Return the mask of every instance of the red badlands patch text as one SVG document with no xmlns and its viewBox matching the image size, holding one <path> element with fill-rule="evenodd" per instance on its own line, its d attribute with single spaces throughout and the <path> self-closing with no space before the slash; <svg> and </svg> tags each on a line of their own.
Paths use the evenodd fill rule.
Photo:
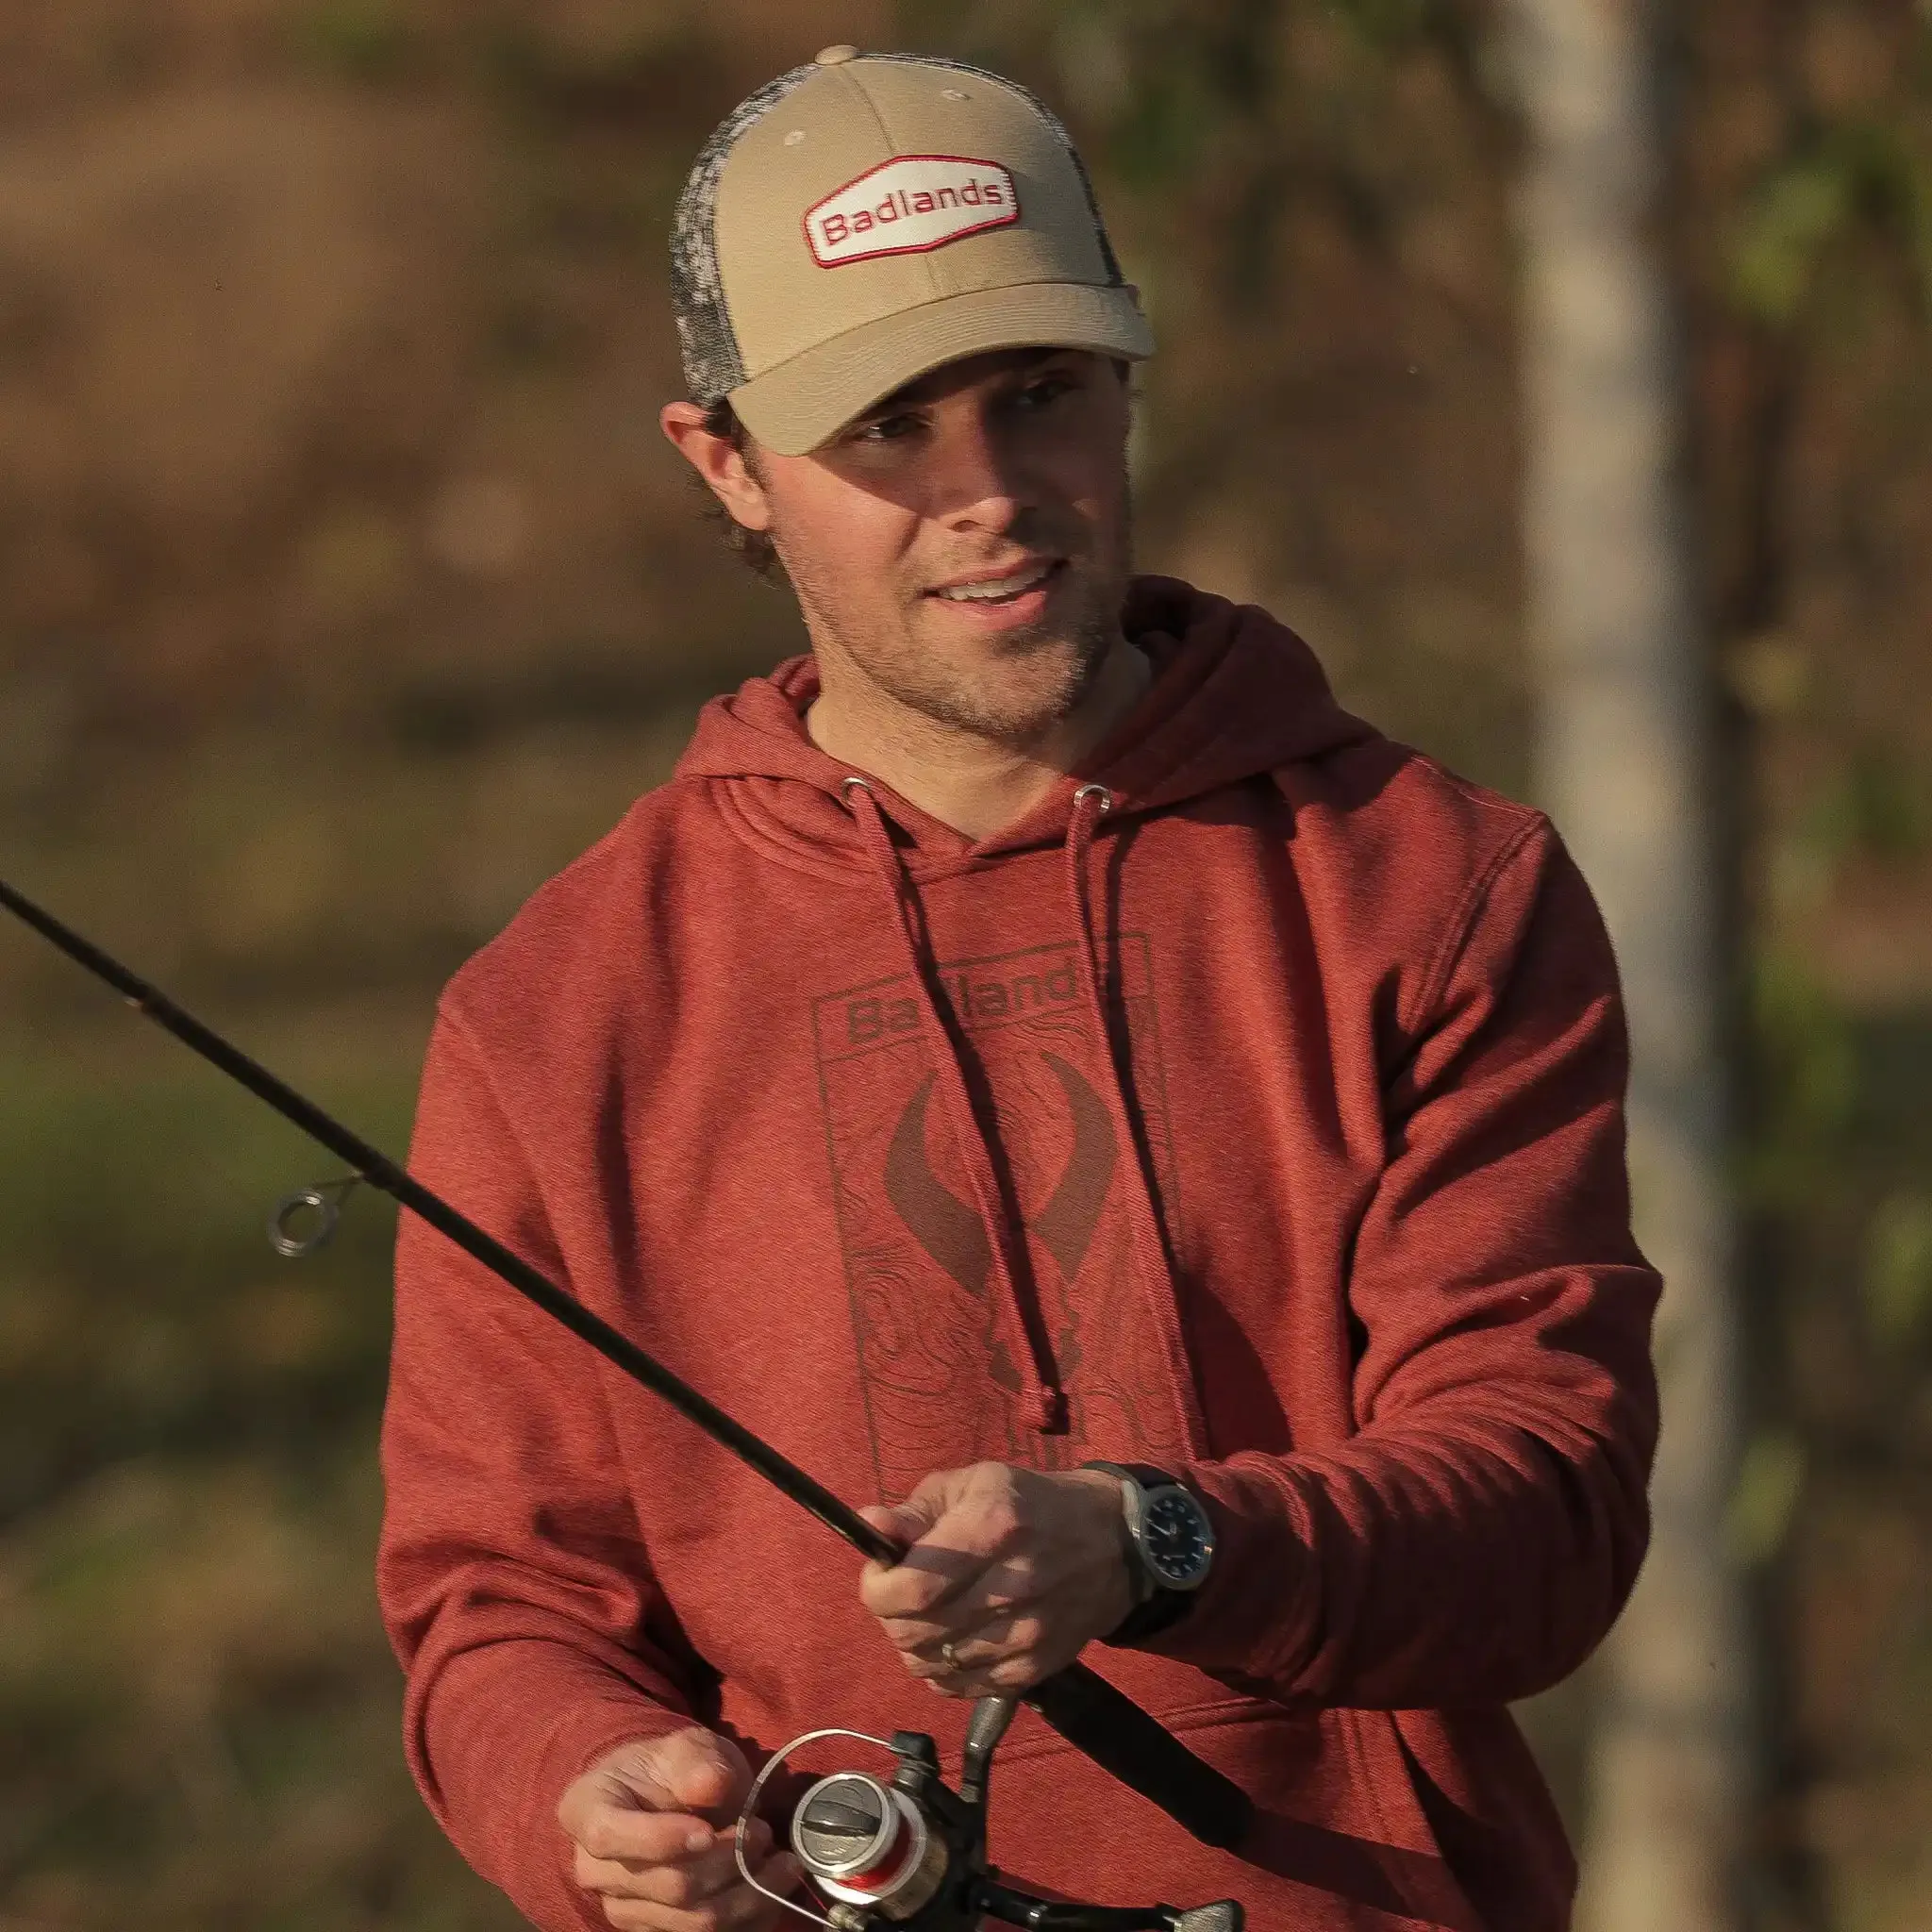
<svg viewBox="0 0 1932 1932">
<path fill-rule="evenodd" d="M 824 268 L 871 258 L 933 249 L 972 233 L 1015 222 L 1020 212 L 1011 173 L 997 163 L 969 158 L 919 156 L 897 158 L 847 183 L 807 211 L 803 224 L 814 259 Z"/>
</svg>

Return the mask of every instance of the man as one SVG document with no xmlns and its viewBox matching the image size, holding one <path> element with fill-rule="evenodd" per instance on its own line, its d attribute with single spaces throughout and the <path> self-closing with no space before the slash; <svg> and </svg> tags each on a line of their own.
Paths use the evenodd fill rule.
<svg viewBox="0 0 1932 1932">
<path fill-rule="evenodd" d="M 1647 1334 L 1658 1284 L 1630 1239 L 1623 1140 L 1625 1045 L 1612 956 L 1590 893 L 1544 817 L 1456 777 L 1337 708 L 1308 649 L 1262 612 L 1129 570 L 1125 369 L 1153 347 L 1063 131 L 1031 95 L 977 69 L 834 47 L 750 97 L 700 155 L 673 243 L 689 399 L 664 408 L 664 431 L 796 592 L 812 650 L 708 708 L 675 777 L 538 894 L 446 989 L 425 1071 L 414 1171 L 912 1548 L 900 1565 L 855 1567 L 810 1517 L 411 1218 L 400 1231 L 381 1600 L 408 1675 L 408 1752 L 427 1802 L 468 1858 L 541 1927 L 765 1928 L 788 1914 L 740 1881 L 727 1829 L 758 1761 L 808 1728 L 932 1729 L 953 1776 L 973 1695 L 1024 1688 L 1079 1656 L 1250 1792 L 1258 1821 L 1237 1853 L 1208 1851 L 1021 1709 L 993 1783 L 991 1857 L 1022 1882 L 1109 1904 L 1240 1898 L 1256 1932 L 1424 1925 L 1556 1932 L 1575 1878 L 1558 1818 L 1505 1707 L 1572 1672 L 1617 1616 L 1642 1556 L 1656 1412 Z M 766 1888 L 790 1893 L 800 1874 L 761 1819 L 744 1847 Z"/>
</svg>

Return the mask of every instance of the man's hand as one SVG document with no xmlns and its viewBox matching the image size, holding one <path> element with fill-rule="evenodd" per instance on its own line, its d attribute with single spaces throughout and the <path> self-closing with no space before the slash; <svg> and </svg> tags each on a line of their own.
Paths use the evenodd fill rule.
<svg viewBox="0 0 1932 1932">
<path fill-rule="evenodd" d="M 620 1744 L 571 1785 L 558 1807 L 558 1820 L 575 1846 L 574 1874 L 577 1884 L 599 1896 L 608 1923 L 628 1932 L 770 1932 L 783 1908 L 757 1893 L 738 1874 L 731 1824 L 753 1780 L 744 1757 L 733 1741 L 693 1724 L 669 1735 Z M 803 1875 L 791 1852 L 772 1853 L 772 1827 L 756 1817 L 745 1827 L 745 1858 L 761 1884 L 781 1894 L 792 1893 Z"/>
<path fill-rule="evenodd" d="M 989 1461 L 926 1476 L 900 1507 L 871 1506 L 858 1511 L 872 1525 L 913 1545 L 896 1567 L 868 1561 L 860 1576 L 861 1604 L 879 1620 L 908 1671 L 949 1694 L 969 1697 L 1023 1691 L 1074 1660 L 1089 1641 L 1113 1631 L 1133 1607 L 1134 1594 L 1124 1543 L 1121 1483 L 1103 1471 L 1047 1474 Z M 941 1646 L 951 1641 L 956 1661 L 949 1666 Z"/>
</svg>

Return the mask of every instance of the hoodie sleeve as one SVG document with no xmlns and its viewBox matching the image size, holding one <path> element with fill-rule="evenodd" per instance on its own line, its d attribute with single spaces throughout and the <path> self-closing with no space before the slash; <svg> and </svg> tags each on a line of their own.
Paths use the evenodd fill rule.
<svg viewBox="0 0 1932 1932">
<path fill-rule="evenodd" d="M 594 1901 L 575 1886 L 555 1808 L 568 1783 L 614 1744 L 692 1722 L 690 1650 L 682 1665 L 622 1480 L 595 1359 L 585 1344 L 407 1210 L 397 1233 L 394 1345 L 381 1446 L 387 1503 L 376 1565 L 381 1613 L 407 1678 L 404 1721 L 407 1759 L 426 1803 L 462 1856 L 545 1932 L 607 1925 Z M 530 1174 L 470 1038 L 443 1007 L 426 1056 L 409 1171 L 559 1285 L 570 1286 Z"/>
<path fill-rule="evenodd" d="M 1426 1018 L 1385 1088 L 1386 1166 L 1358 1229 L 1347 1288 L 1356 1346 L 1353 1437 L 1284 1457 L 1246 1453 L 1187 1467 L 1221 1536 L 1216 1572 L 1186 1618 L 1145 1646 L 1290 1702 L 1391 1709 L 1509 1702 L 1552 1686 L 1579 1665 L 1607 1632 L 1631 1590 L 1648 1540 L 1647 1485 L 1658 1423 L 1649 1329 L 1661 1285 L 1630 1234 L 1624 1112 L 1629 1056 L 1613 953 L 1592 894 L 1547 820 L 1538 816 L 1506 846 L 1476 884 L 1417 1001 Z"/>
</svg>

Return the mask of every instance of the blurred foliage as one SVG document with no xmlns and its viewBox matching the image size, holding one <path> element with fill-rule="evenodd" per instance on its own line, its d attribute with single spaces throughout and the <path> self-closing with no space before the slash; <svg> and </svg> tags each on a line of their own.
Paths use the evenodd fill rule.
<svg viewBox="0 0 1932 1932">
<path fill-rule="evenodd" d="M 9 1926 L 285 1927 L 304 1932 L 399 1925 L 472 1932 L 517 1923 L 495 1896 L 460 1869 L 411 1791 L 398 1754 L 399 1688 L 375 1613 L 369 1560 L 380 1502 L 374 1439 L 387 1360 L 386 1264 L 394 1214 L 379 1197 L 358 1199 L 335 1245 L 303 1265 L 275 1257 L 263 1234 L 270 1202 L 327 1166 L 312 1143 L 171 1042 L 158 1056 L 125 1013 L 105 1043 L 111 1076 L 82 1083 L 55 1056 L 0 1058 L 0 1891 Z M 300 1069 L 327 1105 L 391 1145 L 404 1139 L 412 1093 L 403 1064 L 354 1080 L 333 1059 Z"/>
<path fill-rule="evenodd" d="M 130 1457 L 214 1455 L 244 1438 L 256 1456 L 297 1472 L 318 1433 L 362 1425 L 382 1396 L 387 1295 L 381 1261 L 387 1205 L 359 1199 L 340 1249 L 307 1272 L 279 1261 L 264 1239 L 268 1204 L 298 1183 L 288 1176 L 330 1159 L 242 1089 L 179 1050 L 172 1077 L 76 1088 L 56 1063 L 7 1066 L 8 1108 L 0 1116 L 0 1165 L 9 1183 L 0 1201 L 0 1262 L 7 1282 L 0 1373 L 15 1399 L 0 1402 L 0 1520 L 17 1520 L 100 1469 Z M 409 1094 L 400 1068 L 375 1096 L 343 1093 L 331 1104 L 391 1143 L 406 1139 Z M 85 1326 L 70 1319 L 81 1300 L 92 1313 Z"/>
<path fill-rule="evenodd" d="M 1872 1214 L 1867 1235 L 1863 1289 L 1874 1343 L 1882 1349 L 1908 1348 L 1922 1341 L 1932 1311 L 1932 1191 L 1915 1188 L 1886 1193 Z"/>
<path fill-rule="evenodd" d="M 677 382 L 661 269 L 671 207 L 697 143 L 744 92 L 830 41 L 912 45 L 989 61 L 1065 111 L 1162 345 L 1140 385 L 1138 532 L 1145 563 L 1268 605 L 1307 633 L 1348 705 L 1473 777 L 1524 792 L 1530 709 L 1520 646 L 1512 112 L 1500 13 L 1473 0 L 906 0 L 902 6 L 608 0 L 76 0 L 0 17 L 0 92 L 11 140 L 0 220 L 0 868 L 397 1154 L 437 986 L 521 901 L 668 772 L 700 698 L 800 647 L 792 611 L 724 557 L 652 420 Z M 1740 1179 L 1768 1235 L 1753 1318 L 1778 1372 L 1727 1527 L 1785 1602 L 1800 1752 L 1787 1797 L 1848 1932 L 1898 1932 L 1932 1921 L 1932 358 L 1925 354 L 1932 15 L 1901 0 L 1702 0 L 1680 12 L 1686 282 L 1701 295 L 1691 358 L 1710 549 L 1743 584 L 1724 667 L 1751 741 L 1747 1028 L 1756 1059 Z M 272 1256 L 262 1227 L 276 1196 L 334 1171 L 326 1158 L 23 934 L 0 932 L 0 1923 L 26 1931 L 508 1927 L 509 1909 L 463 1868 L 408 1790 L 397 1743 L 397 1686 L 371 1602 L 391 1211 L 358 1195 L 335 1248 L 298 1267 Z M 1540 1734 L 1574 1816 L 1576 1738 Z"/>
<path fill-rule="evenodd" d="M 1747 1564 L 1760 1565 L 1774 1558 L 1783 1546 L 1802 1495 L 1806 1457 L 1804 1444 L 1788 1430 L 1760 1431 L 1748 1442 L 1732 1495 L 1725 1528 L 1730 1546 Z"/>
<path fill-rule="evenodd" d="M 300 15 L 293 30 L 296 47 L 324 70 L 358 81 L 392 80 L 407 71 L 421 45 L 404 8 L 393 0 L 323 0 Z"/>
<path fill-rule="evenodd" d="M 1914 278 L 1922 316 L 1932 317 L 1932 144 L 1901 123 L 1857 121 L 1825 127 L 1799 153 L 1780 158 L 1740 216 L 1731 268 L 1737 296 L 1745 309 L 1773 324 L 1791 324 L 1839 242 L 1861 225 L 1892 243 L 1897 264 Z"/>
</svg>

